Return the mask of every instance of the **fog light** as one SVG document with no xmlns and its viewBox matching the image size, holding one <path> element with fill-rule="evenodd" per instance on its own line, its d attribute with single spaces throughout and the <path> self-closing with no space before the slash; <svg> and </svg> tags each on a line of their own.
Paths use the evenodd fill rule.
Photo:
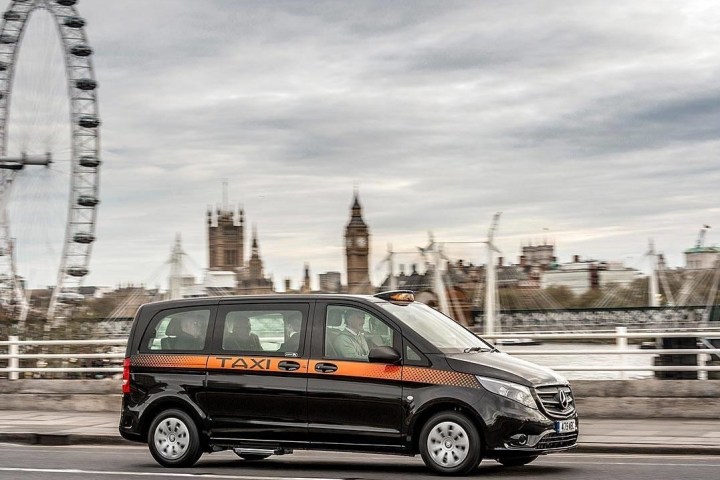
<svg viewBox="0 0 720 480">
<path fill-rule="evenodd" d="M 510 437 L 510 443 L 513 445 L 522 446 L 527 444 L 528 438 L 526 434 L 517 434 Z"/>
</svg>

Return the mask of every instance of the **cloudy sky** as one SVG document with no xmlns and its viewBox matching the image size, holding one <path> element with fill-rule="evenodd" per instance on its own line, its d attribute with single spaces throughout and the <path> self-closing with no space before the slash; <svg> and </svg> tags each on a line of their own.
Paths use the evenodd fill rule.
<svg viewBox="0 0 720 480">
<path fill-rule="evenodd" d="M 639 268 L 650 236 L 672 265 L 683 264 L 682 251 L 693 245 L 702 224 L 711 224 L 707 243 L 720 243 L 720 13 L 717 1 L 639 1 L 327 2 L 86 0 L 78 3 L 92 45 L 99 84 L 103 150 L 100 210 L 88 284 L 158 283 L 177 231 L 197 270 L 207 265 L 205 211 L 222 199 L 222 179 L 228 178 L 230 202 L 243 204 L 248 222 L 257 224 L 265 268 L 279 287 L 286 276 L 297 286 L 307 261 L 313 274 L 344 269 L 343 233 L 356 183 L 371 232 L 371 274 L 377 284 L 386 270 L 378 268 L 388 243 L 404 251 L 426 244 L 430 229 L 440 242 L 483 240 L 494 212 L 503 211 L 497 241 L 505 256 L 517 262 L 521 244 L 546 238 L 556 243 L 560 261 L 568 261 L 572 255 L 622 261 Z M 452 257 L 484 263 L 482 245 L 447 246 Z M 397 261 L 408 265 L 421 259 L 408 254 Z"/>
</svg>

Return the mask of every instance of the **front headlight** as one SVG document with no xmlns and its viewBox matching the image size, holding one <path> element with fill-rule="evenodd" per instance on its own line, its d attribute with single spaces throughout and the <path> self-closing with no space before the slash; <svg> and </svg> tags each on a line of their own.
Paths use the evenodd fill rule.
<svg viewBox="0 0 720 480">
<path fill-rule="evenodd" d="M 534 409 L 538 408 L 536 403 L 529 388 L 515 383 L 479 376 L 476 377 L 483 387 L 494 394 L 500 395 Z"/>
</svg>

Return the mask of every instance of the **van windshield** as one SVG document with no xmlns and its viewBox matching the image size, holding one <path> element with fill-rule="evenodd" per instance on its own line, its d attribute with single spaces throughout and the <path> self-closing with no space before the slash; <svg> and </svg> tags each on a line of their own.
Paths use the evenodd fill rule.
<svg viewBox="0 0 720 480">
<path fill-rule="evenodd" d="M 491 351 L 495 348 L 448 317 L 428 306 L 418 302 L 414 302 L 406 304 L 399 304 L 387 302 L 377 304 L 391 313 L 437 348 L 444 353 L 456 353 L 466 351 Z"/>
</svg>

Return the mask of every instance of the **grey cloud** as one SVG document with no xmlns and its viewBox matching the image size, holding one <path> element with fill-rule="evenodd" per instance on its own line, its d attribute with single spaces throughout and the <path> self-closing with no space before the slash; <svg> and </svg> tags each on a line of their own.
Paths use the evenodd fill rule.
<svg viewBox="0 0 720 480">
<path fill-rule="evenodd" d="M 220 201 L 222 178 L 230 179 L 230 200 L 244 205 L 249 222 L 258 223 L 262 254 L 278 285 L 284 276 L 301 277 L 303 261 L 309 261 L 314 275 L 325 270 L 343 270 L 342 233 L 349 213 L 353 183 L 357 181 L 373 237 L 371 269 L 381 260 L 388 241 L 403 250 L 425 243 L 430 229 L 442 240 L 483 238 L 493 211 L 504 210 L 499 239 L 507 257 L 513 257 L 522 238 L 532 238 L 549 227 L 563 259 L 574 253 L 613 258 L 645 248 L 647 237 L 658 231 L 658 245 L 678 264 L 681 250 L 692 243 L 697 226 L 717 218 L 718 89 L 720 61 L 714 51 L 719 40 L 712 1 L 644 1 L 631 3 L 523 1 L 503 2 L 354 2 L 351 9 L 346 2 L 126 1 L 81 3 L 99 74 L 104 155 L 97 241 L 90 282 L 144 281 L 149 265 L 160 265 L 167 257 L 176 232 L 182 232 L 185 248 L 201 267 L 205 262 L 205 208 Z M 466 252 L 482 260 L 475 249 Z"/>
</svg>

